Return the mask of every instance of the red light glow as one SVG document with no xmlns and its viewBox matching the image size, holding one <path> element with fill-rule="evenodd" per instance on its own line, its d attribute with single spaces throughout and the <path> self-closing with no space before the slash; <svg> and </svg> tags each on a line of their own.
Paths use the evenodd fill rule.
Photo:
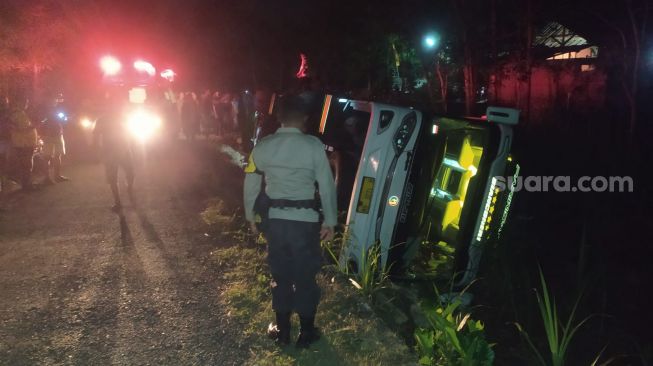
<svg viewBox="0 0 653 366">
<path fill-rule="evenodd" d="M 154 66 L 148 62 L 141 60 L 136 60 L 133 65 L 136 70 L 141 72 L 145 72 L 151 76 L 154 76 L 156 71 L 155 70 Z"/>
<path fill-rule="evenodd" d="M 164 69 L 160 74 L 161 77 L 171 82 L 173 81 L 176 74 L 175 74 L 173 70 L 169 69 Z"/>
<path fill-rule="evenodd" d="M 106 75 L 114 75 L 118 73 L 121 69 L 122 66 L 119 60 L 112 56 L 105 56 L 101 58 L 100 62 L 100 66 L 103 71 Z"/>
</svg>

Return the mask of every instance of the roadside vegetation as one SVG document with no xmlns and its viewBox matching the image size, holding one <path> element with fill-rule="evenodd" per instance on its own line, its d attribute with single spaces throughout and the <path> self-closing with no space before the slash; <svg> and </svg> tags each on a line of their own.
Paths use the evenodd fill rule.
<svg viewBox="0 0 653 366">
<path fill-rule="evenodd" d="M 415 290 L 399 286 L 389 281 L 387 273 L 381 269 L 379 249 L 375 246 L 361 256 L 361 267 L 358 275 L 339 263 L 339 257 L 347 238 L 340 235 L 330 243 L 322 242 L 325 263 L 322 271 L 318 276 L 318 282 L 323 292 L 317 322 L 324 337 L 307 351 L 296 350 L 292 345 L 281 349 L 265 336 L 265 329 L 274 317 L 269 289 L 270 278 L 265 259 L 265 240 L 247 235 L 241 219 L 219 199 L 212 199 L 200 217 L 216 231 L 206 235 L 228 237 L 234 242 L 234 246 L 214 250 L 210 257 L 212 263 L 220 268 L 225 286 L 219 294 L 235 324 L 242 328 L 251 356 L 246 364 L 257 365 L 444 365 L 493 365 L 494 354 L 484 335 L 484 324 L 472 318 L 471 314 L 461 303 L 461 296 L 443 301 L 436 287 L 431 299 L 422 302 Z M 294 316 L 293 338 L 298 334 L 298 319 Z"/>
<path fill-rule="evenodd" d="M 347 238 L 340 235 L 330 243 L 322 242 L 325 261 L 322 272 L 318 276 L 318 282 L 323 292 L 317 322 L 323 333 L 323 338 L 308 350 L 298 350 L 291 346 L 279 349 L 265 334 L 265 329 L 274 318 L 269 288 L 270 278 L 266 262 L 265 239 L 248 234 L 237 210 L 228 208 L 224 201 L 216 198 L 207 202 L 207 209 L 200 214 L 210 229 L 207 235 L 233 242 L 231 247 L 215 249 L 210 256 L 211 263 L 220 268 L 225 285 L 221 290 L 220 297 L 235 325 L 241 327 L 250 351 L 248 364 L 253 365 L 439 365 L 493 365 L 496 360 L 494 345 L 486 332 L 486 326 L 477 316 L 466 295 L 467 288 L 458 293 L 444 294 L 434 285 L 429 292 L 404 284 L 400 285 L 391 282 L 380 264 L 379 250 L 375 245 L 361 255 L 360 272 L 356 273 L 338 260 Z M 523 360 L 544 365 L 563 366 L 572 340 L 589 318 L 575 321 L 578 300 L 565 321 L 558 316 L 559 311 L 551 292 L 547 287 L 544 276 L 540 271 L 540 289 L 536 291 L 536 306 L 541 316 L 540 324 L 530 324 L 531 328 L 543 327 L 545 341 L 541 342 L 519 323 L 515 323 L 517 333 L 522 335 L 515 347 Z M 608 365 L 612 360 L 600 361 L 601 351 L 591 365 Z M 294 315 L 293 338 L 298 334 L 298 319 Z"/>
<path fill-rule="evenodd" d="M 241 327 L 250 351 L 249 365 L 414 365 L 418 363 L 417 356 L 400 336 L 395 332 L 376 314 L 367 297 L 350 282 L 349 277 L 338 271 L 336 266 L 326 264 L 317 279 L 323 293 L 316 321 L 322 332 L 322 338 L 308 350 L 297 350 L 293 345 L 283 348 L 276 346 L 265 334 L 268 324 L 274 319 L 269 288 L 270 279 L 265 258 L 265 241 L 246 235 L 237 217 L 226 209 L 220 200 L 213 200 L 201 215 L 204 220 L 224 235 L 229 235 L 233 240 L 234 246 L 214 250 L 210 256 L 211 263 L 220 268 L 225 285 L 219 295 L 227 309 L 234 326 Z M 298 317 L 293 315 L 292 337 L 296 338 L 298 331 Z M 217 233 L 207 233 L 213 236 Z"/>
<path fill-rule="evenodd" d="M 347 266 L 339 262 L 339 255 L 347 239 L 341 236 L 331 244 L 323 243 L 325 250 L 335 266 L 369 302 L 376 313 L 389 324 L 394 325 L 396 330 L 412 347 L 419 359 L 419 365 L 468 365 L 473 366 L 493 365 L 494 353 L 484 334 L 484 326 L 481 321 L 473 320 L 469 311 L 464 305 L 464 291 L 451 297 L 441 295 L 436 286 L 433 286 L 433 297 L 426 299 L 421 299 L 414 289 L 402 287 L 390 282 L 387 273 L 388 268 L 381 267 L 379 247 L 375 245 L 360 254 L 360 267 L 357 274 L 353 274 Z"/>
</svg>

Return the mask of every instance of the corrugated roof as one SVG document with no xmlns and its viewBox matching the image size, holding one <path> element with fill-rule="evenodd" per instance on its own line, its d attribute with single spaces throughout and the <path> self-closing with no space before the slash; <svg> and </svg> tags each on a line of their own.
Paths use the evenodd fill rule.
<svg viewBox="0 0 653 366">
<path fill-rule="evenodd" d="M 534 42 L 534 46 L 541 45 L 553 48 L 571 46 L 587 45 L 588 43 L 586 39 L 580 36 L 571 30 L 556 22 L 549 22 L 536 36 Z"/>
</svg>

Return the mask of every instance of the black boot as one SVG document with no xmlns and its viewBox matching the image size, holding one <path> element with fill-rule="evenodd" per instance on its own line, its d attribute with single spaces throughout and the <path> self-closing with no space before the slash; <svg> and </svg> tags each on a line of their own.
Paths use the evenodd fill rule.
<svg viewBox="0 0 653 366">
<path fill-rule="evenodd" d="M 314 326 L 314 316 L 312 317 L 300 317 L 300 322 L 301 326 L 299 335 L 296 344 L 296 348 L 307 348 L 313 343 L 320 339 L 320 334 L 319 329 Z"/>
<path fill-rule="evenodd" d="M 275 341 L 278 345 L 283 346 L 290 344 L 290 332 L 291 326 L 290 321 L 291 313 L 282 313 L 276 312 L 276 324 L 270 323 L 267 332 L 269 337 Z"/>
</svg>

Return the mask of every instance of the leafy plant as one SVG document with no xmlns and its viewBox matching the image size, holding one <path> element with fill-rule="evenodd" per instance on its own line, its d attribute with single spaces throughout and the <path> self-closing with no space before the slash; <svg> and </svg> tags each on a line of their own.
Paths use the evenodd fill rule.
<svg viewBox="0 0 653 366">
<path fill-rule="evenodd" d="M 439 305 L 427 311 L 426 316 L 431 327 L 427 329 L 418 328 L 415 332 L 415 337 L 420 358 L 419 363 L 423 365 L 455 365 L 474 366 L 492 365 L 494 360 L 494 353 L 484 336 L 484 326 L 481 321 L 471 319 L 471 314 L 457 311 L 461 303 L 460 297 L 456 297 L 451 303 L 447 304 L 442 303 L 436 290 Z"/>
<path fill-rule="evenodd" d="M 515 322 L 515 325 L 527 342 L 532 350 L 539 364 L 546 366 L 550 365 L 555 366 L 561 366 L 565 364 L 565 360 L 570 342 L 580 327 L 592 317 L 590 315 L 574 325 L 574 320 L 581 295 L 578 296 L 572 309 L 568 319 L 565 323 L 559 318 L 558 311 L 555 300 L 549 292 L 541 267 L 539 272 L 542 289 L 542 293 L 536 292 L 539 309 L 545 331 L 551 362 L 547 363 L 543 355 L 533 343 L 527 331 L 519 324 Z"/>
</svg>

